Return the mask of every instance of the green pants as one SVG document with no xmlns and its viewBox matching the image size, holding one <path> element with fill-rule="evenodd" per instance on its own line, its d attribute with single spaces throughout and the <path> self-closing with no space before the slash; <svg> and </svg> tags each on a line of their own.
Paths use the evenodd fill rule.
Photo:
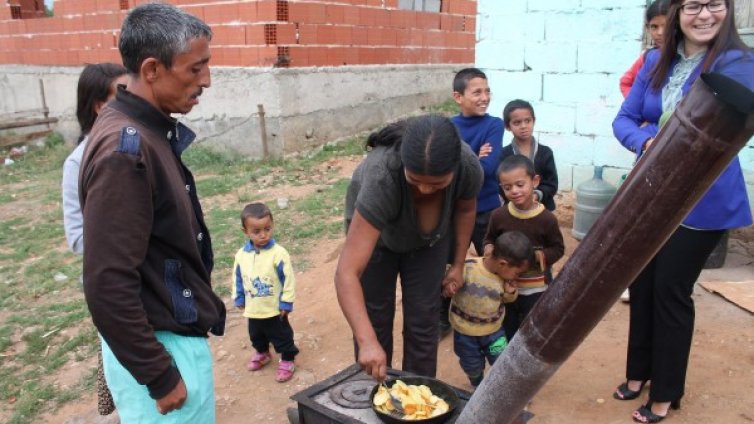
<svg viewBox="0 0 754 424">
<path fill-rule="evenodd" d="M 174 364 L 180 372 L 187 390 L 187 399 L 182 408 L 163 415 L 158 412 L 155 400 L 150 397 L 146 386 L 139 384 L 130 373 L 117 360 L 106 342 L 102 339 L 102 352 L 105 377 L 112 394 L 122 424 L 140 423 L 182 423 L 211 424 L 215 422 L 215 401 L 212 365 L 212 358 L 207 339 L 202 337 L 187 337 L 164 331 L 159 331 L 154 334 L 172 357 Z"/>
</svg>

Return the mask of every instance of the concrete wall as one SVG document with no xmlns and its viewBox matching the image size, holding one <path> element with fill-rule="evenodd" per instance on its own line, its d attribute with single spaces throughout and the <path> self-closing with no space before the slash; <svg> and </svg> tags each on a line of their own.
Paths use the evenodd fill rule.
<svg viewBox="0 0 754 424">
<path fill-rule="evenodd" d="M 581 182 L 591 178 L 594 165 L 606 165 L 604 178 L 614 184 L 633 163 L 633 155 L 623 148 L 613 135 L 611 125 L 623 100 L 618 87 L 619 78 L 640 54 L 645 0 L 557 0 L 478 0 L 478 14 L 476 64 L 487 72 L 493 93 L 490 113 L 501 117 L 504 105 L 515 97 L 533 102 L 537 119 L 535 129 L 537 139 L 553 148 L 558 169 L 561 190 L 570 190 Z M 754 193 L 754 143 L 750 142 L 740 155 L 752 200 Z M 511 141 L 510 132 L 504 135 L 504 145 Z"/>
<path fill-rule="evenodd" d="M 334 139 L 377 127 L 386 122 L 448 99 L 453 73 L 469 64 L 455 65 L 403 65 L 289 69 L 212 67 L 212 85 L 203 95 L 198 106 L 189 114 L 179 118 L 197 132 L 199 141 L 220 149 L 229 149 L 251 157 L 262 157 L 263 148 L 257 104 L 264 106 L 269 152 L 276 155 L 309 149 Z M 81 68 L 7 65 L 0 65 L 0 115 L 42 108 L 38 87 L 40 78 L 45 85 L 45 96 L 51 115 L 60 119 L 57 128 L 71 142 L 77 137 L 78 129 L 75 117 L 75 87 Z"/>
</svg>

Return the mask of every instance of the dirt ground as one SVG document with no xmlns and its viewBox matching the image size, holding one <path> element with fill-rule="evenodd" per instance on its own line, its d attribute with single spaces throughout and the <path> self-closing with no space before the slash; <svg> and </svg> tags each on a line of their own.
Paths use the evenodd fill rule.
<svg viewBox="0 0 754 424">
<path fill-rule="evenodd" d="M 216 362 L 217 419 L 219 423 L 287 423 L 285 408 L 296 405 L 288 397 L 340 371 L 353 363 L 352 340 L 349 328 L 337 304 L 332 278 L 343 240 L 325 242 L 308 258 L 313 268 L 297 275 L 298 297 L 291 321 L 301 353 L 297 358 L 297 372 L 291 381 L 281 384 L 274 381 L 275 367 L 270 366 L 256 373 L 246 371 L 245 364 L 251 354 L 245 322 L 237 311 L 230 309 L 225 337 L 210 339 Z M 697 312 L 695 336 L 688 373 L 687 388 L 681 411 L 671 411 L 673 423 L 737 423 L 754 422 L 754 393 L 751 388 L 754 380 L 754 316 L 719 296 L 708 292 L 697 285 L 694 297 Z M 623 379 L 628 322 L 628 304 L 616 303 L 591 334 L 534 399 L 529 409 L 535 416 L 529 423 L 539 424 L 560 423 L 632 423 L 630 414 L 647 396 L 646 389 L 641 399 L 624 402 L 614 400 L 610 394 Z M 700 280 L 754 281 L 754 261 L 750 252 L 754 251 L 754 230 L 734 233 L 725 269 L 705 271 Z M 44 417 L 44 423 L 118 423 L 117 416 L 103 418 L 96 415 L 96 400 L 93 394 L 65 406 L 55 413 Z M 452 338 L 447 337 L 440 343 L 438 378 L 464 389 L 470 388 L 452 350 Z M 558 215 L 566 244 L 566 257 L 556 264 L 557 272 L 578 243 L 571 235 L 573 200 L 569 194 L 560 198 Z M 398 342 L 394 367 L 400 368 L 400 331 L 396 330 Z M 343 175 L 350 175 L 351 166 L 344 166 Z M 395 326 L 400 327 L 400 316 Z"/>
</svg>

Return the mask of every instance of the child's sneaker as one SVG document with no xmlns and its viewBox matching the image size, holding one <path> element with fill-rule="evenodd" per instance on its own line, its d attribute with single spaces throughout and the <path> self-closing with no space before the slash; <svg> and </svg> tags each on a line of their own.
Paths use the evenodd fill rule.
<svg viewBox="0 0 754 424">
<path fill-rule="evenodd" d="M 291 379 L 295 370 L 295 365 L 293 361 L 287 361 L 281 360 L 277 371 L 276 378 L 275 378 L 277 382 L 285 382 Z"/>
<path fill-rule="evenodd" d="M 271 355 L 267 352 L 263 353 L 255 352 L 252 356 L 247 365 L 248 371 L 257 371 L 263 367 L 271 361 Z"/>
</svg>

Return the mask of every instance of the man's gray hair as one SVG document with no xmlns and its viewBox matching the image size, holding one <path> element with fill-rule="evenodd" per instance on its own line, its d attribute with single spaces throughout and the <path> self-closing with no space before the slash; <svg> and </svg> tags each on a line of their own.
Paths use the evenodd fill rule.
<svg viewBox="0 0 754 424">
<path fill-rule="evenodd" d="M 134 8 L 128 15 L 124 21 L 120 35 L 119 48 L 123 63 L 130 73 L 139 74 L 142 62 L 149 57 L 154 57 L 167 68 L 171 68 L 174 57 L 189 50 L 189 44 L 191 40 L 202 37 L 212 40 L 212 32 L 209 26 L 196 17 L 172 5 L 157 3 L 151 3 Z"/>
</svg>

